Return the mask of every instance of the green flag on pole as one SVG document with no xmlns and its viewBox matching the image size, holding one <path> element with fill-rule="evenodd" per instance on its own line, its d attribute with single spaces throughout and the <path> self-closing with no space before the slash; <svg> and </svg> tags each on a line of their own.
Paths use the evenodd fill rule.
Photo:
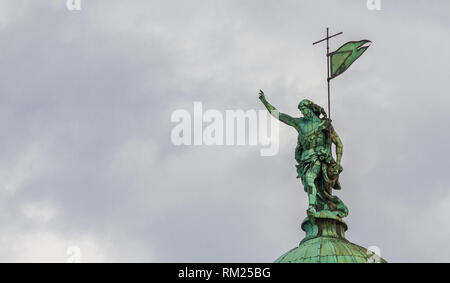
<svg viewBox="0 0 450 283">
<path fill-rule="evenodd" d="M 330 75 L 330 79 L 334 78 L 346 71 L 351 64 L 355 61 L 366 51 L 369 46 L 363 46 L 363 45 L 372 41 L 366 40 L 362 40 L 360 41 L 351 41 L 346 43 L 339 48 L 335 51 L 329 54 L 331 62 L 330 63 L 331 71 Z"/>
</svg>

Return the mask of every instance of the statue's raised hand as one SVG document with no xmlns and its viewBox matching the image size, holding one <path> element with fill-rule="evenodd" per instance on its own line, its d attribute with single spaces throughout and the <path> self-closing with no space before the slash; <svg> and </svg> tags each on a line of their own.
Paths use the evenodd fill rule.
<svg viewBox="0 0 450 283">
<path fill-rule="evenodd" d="M 260 100 L 265 99 L 265 96 L 263 91 L 261 89 L 259 92 L 259 98 Z"/>
</svg>

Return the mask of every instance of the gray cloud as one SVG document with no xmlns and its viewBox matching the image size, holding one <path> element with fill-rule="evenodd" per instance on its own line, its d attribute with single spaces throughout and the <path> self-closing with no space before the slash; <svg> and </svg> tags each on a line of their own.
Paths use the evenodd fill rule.
<svg viewBox="0 0 450 283">
<path fill-rule="evenodd" d="M 306 208 L 306 196 L 296 176 L 293 156 L 296 140 L 295 131 L 281 127 L 280 153 L 273 157 L 260 157 L 258 147 L 175 147 L 170 143 L 171 112 L 182 107 L 192 112 L 193 101 L 202 101 L 205 109 L 264 109 L 257 99 L 257 91 L 262 88 L 271 102 L 284 112 L 294 115 L 299 100 L 307 97 L 325 106 L 326 100 L 324 47 L 310 44 L 322 37 L 326 26 L 345 33 L 332 42 L 332 49 L 349 40 L 369 38 L 374 44 L 349 71 L 332 82 L 332 118 L 344 144 L 342 190 L 338 194 L 350 208 L 348 239 L 363 246 L 377 245 L 388 261 L 449 261 L 450 248 L 445 244 L 450 232 L 444 225 L 450 217 L 446 204 L 450 196 L 445 172 L 449 137 L 447 106 L 450 102 L 447 76 L 449 22 L 445 14 L 447 3 L 434 4 L 423 1 L 382 1 L 382 11 L 368 11 L 364 0 L 336 4 L 331 1 L 136 1 L 82 1 L 82 11 L 67 12 L 64 1 L 1 1 L 0 37 L 1 41 L 0 128 L 3 134 L 0 140 L 0 219 L 3 233 L 0 237 L 0 261 L 65 261 L 67 246 L 80 245 L 84 261 L 254 261 L 269 262 L 297 244 L 304 235 L 299 226 Z"/>
</svg>

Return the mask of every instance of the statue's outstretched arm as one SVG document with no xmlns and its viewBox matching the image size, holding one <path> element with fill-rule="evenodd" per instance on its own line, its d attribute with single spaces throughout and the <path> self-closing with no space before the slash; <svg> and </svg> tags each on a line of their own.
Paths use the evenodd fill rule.
<svg viewBox="0 0 450 283">
<path fill-rule="evenodd" d="M 260 89 L 259 98 L 264 105 L 270 113 L 273 116 L 282 122 L 290 126 L 295 127 L 297 126 L 294 118 L 286 114 L 280 112 L 272 105 L 268 102 L 265 98 L 264 92 Z"/>
<path fill-rule="evenodd" d="M 337 133 L 334 129 L 335 128 L 331 127 L 331 135 L 330 135 L 332 143 L 335 144 L 336 148 L 336 162 L 341 165 L 341 161 L 343 152 L 343 145 L 341 140 Z"/>
</svg>

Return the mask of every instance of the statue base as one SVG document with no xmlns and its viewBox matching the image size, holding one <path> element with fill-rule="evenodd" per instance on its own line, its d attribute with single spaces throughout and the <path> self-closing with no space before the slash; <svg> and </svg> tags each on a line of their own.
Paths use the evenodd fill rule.
<svg viewBox="0 0 450 283">
<path fill-rule="evenodd" d="M 304 242 L 311 239 L 318 237 L 330 237 L 339 238 L 345 240 L 345 232 L 348 228 L 347 224 L 339 217 L 331 214 L 326 211 L 323 211 L 315 213 L 314 217 L 306 217 L 303 221 L 301 225 L 302 230 L 306 232 L 305 238 L 300 242 L 300 246 Z"/>
<path fill-rule="evenodd" d="M 386 261 L 374 253 L 360 246 L 350 242 L 345 237 L 345 233 L 348 228 L 346 223 L 339 217 L 334 215 L 328 211 L 315 212 L 313 217 L 306 217 L 303 221 L 301 225 L 302 230 L 306 233 L 305 238 L 300 242 L 299 246 L 287 252 L 277 259 L 274 263 L 385 263 Z"/>
</svg>

